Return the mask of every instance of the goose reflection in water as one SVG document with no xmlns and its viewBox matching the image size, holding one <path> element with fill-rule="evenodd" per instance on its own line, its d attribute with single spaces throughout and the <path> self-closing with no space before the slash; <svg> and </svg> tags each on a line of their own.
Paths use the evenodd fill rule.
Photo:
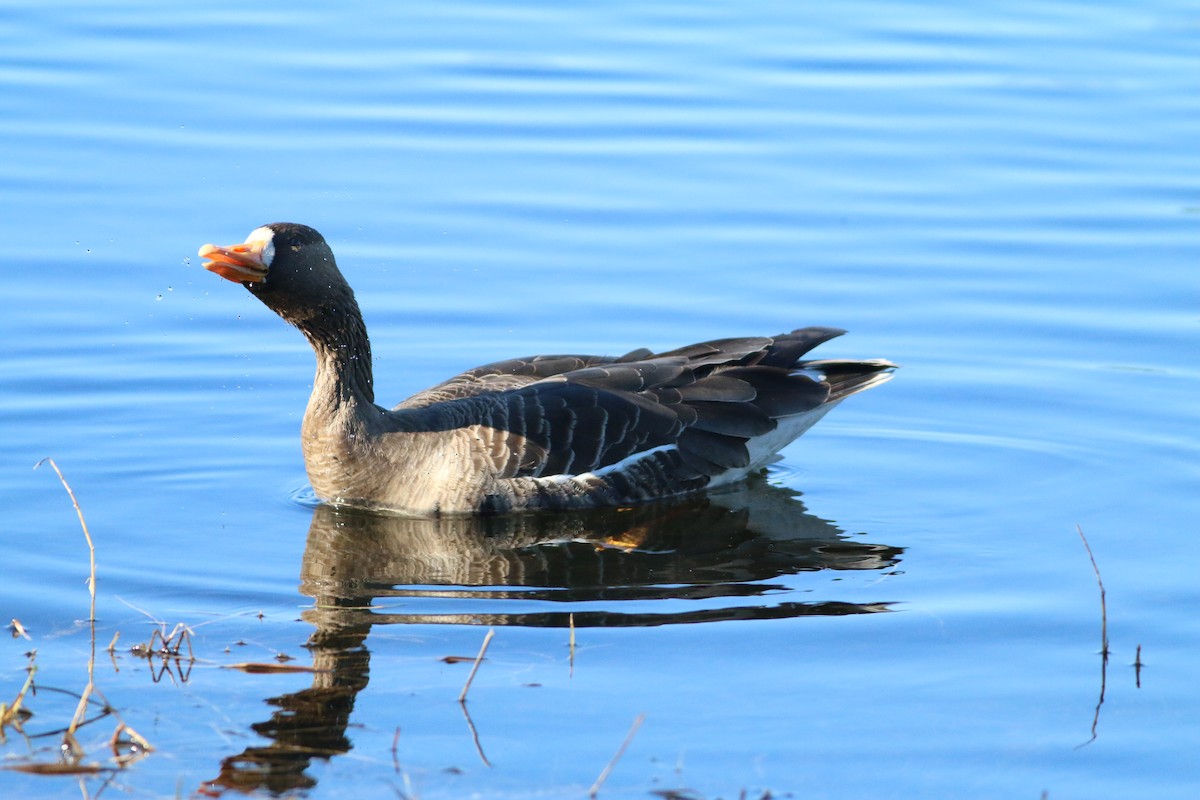
<svg viewBox="0 0 1200 800">
<path fill-rule="evenodd" d="M 369 653 L 364 643 L 374 624 L 450 624 L 555 627 L 621 627 L 887 612 L 888 602 L 778 601 L 789 588 L 780 577 L 815 570 L 889 570 L 896 565 L 902 549 L 852 540 L 832 523 L 808 514 L 796 495 L 759 477 L 735 490 L 647 506 L 568 513 L 425 519 L 398 517 L 323 505 L 314 510 L 303 561 L 301 590 L 315 601 L 302 617 L 316 627 L 308 643 L 315 671 L 311 688 L 266 700 L 278 710 L 252 730 L 272 741 L 222 761 L 221 774 L 202 788 L 205 794 L 265 790 L 280 794 L 314 785 L 306 771 L 312 760 L 344 754 L 352 748 L 346 733 L 356 696 L 368 683 Z M 453 597 L 454 613 L 440 610 Z"/>
</svg>

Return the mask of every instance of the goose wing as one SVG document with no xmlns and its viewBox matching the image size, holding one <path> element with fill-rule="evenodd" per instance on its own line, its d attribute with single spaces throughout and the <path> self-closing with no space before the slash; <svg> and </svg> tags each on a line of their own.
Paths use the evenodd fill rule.
<svg viewBox="0 0 1200 800">
<path fill-rule="evenodd" d="M 511 359 L 480 366 L 462 373 L 412 396 L 396 406 L 395 410 L 427 407 L 438 403 L 517 389 L 546 378 L 593 366 L 638 360 L 652 355 L 651 351 L 642 348 L 620 357 L 589 355 L 542 355 Z"/>
<path fill-rule="evenodd" d="M 822 374 L 806 374 L 801 357 L 812 348 L 842 332 L 831 328 L 807 328 L 779 336 L 714 340 L 659 354 L 639 351 L 620 358 L 557 356 L 514 360 L 477 368 L 417 396 L 423 404 L 415 414 L 423 430 L 472 427 L 478 430 L 497 477 L 542 477 L 592 472 L 653 448 L 673 446 L 698 478 L 749 465 L 748 439 L 773 431 L 779 418 L 815 409 L 831 399 L 831 385 Z M 861 382 L 891 367 L 887 362 L 827 362 L 847 393 L 855 374 Z"/>
</svg>

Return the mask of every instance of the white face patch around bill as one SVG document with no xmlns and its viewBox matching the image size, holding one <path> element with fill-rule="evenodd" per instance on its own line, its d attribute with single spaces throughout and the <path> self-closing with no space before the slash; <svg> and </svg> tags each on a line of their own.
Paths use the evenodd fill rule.
<svg viewBox="0 0 1200 800">
<path fill-rule="evenodd" d="M 266 226 L 263 226 L 256 229 L 249 234 L 244 243 L 247 244 L 256 244 L 261 243 L 261 252 L 260 259 L 264 267 L 270 267 L 274 254 L 275 250 L 273 241 L 275 233 L 272 229 Z"/>
</svg>

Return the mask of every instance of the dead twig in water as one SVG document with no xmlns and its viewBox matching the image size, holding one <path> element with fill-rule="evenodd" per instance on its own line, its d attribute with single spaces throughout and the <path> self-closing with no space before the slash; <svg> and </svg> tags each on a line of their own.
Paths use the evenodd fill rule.
<svg viewBox="0 0 1200 800">
<path fill-rule="evenodd" d="M 196 660 L 191 640 L 194 633 L 192 627 L 185 623 L 178 623 L 167 633 L 167 623 L 155 617 L 148 612 L 118 597 L 122 603 L 145 616 L 155 625 L 148 642 L 134 644 L 127 649 L 131 655 L 146 660 L 150 666 L 152 680 L 157 683 L 165 673 L 172 682 L 176 682 L 175 672 L 178 671 L 180 681 L 186 684 Z M 118 634 L 109 645 L 109 654 L 114 654 Z M 185 644 L 187 651 L 186 656 L 183 651 Z"/>
<path fill-rule="evenodd" d="M 172 632 L 171 637 L 163 636 L 158 629 L 153 630 L 149 643 L 138 643 L 128 649 L 130 655 L 146 660 L 153 683 L 158 683 L 165 674 L 173 684 L 187 683 L 195 660 L 191 647 L 187 629 L 183 627 L 183 637 L 172 645 L 170 640 L 176 635 Z M 188 643 L 188 653 L 185 658 L 181 651 L 184 640 Z M 178 671 L 178 681 L 175 679 Z"/>
<path fill-rule="evenodd" d="M 573 670 L 576 646 L 576 635 L 573 611 L 568 616 L 569 626 L 569 677 L 573 679 Z"/>
<path fill-rule="evenodd" d="M 185 623 L 177 623 L 168 634 L 167 629 L 168 623 L 155 617 L 147 611 L 119 597 L 117 599 L 128 607 L 149 619 L 157 628 L 152 632 L 149 642 L 132 645 L 129 650 L 135 656 L 147 658 L 156 654 L 164 658 L 168 657 L 182 659 L 182 647 L 186 643 L 188 651 L 187 659 L 194 662 L 195 658 L 190 639 L 194 634 L 193 627 Z M 118 632 L 109 647 L 114 648 L 120 633 Z"/>
<path fill-rule="evenodd" d="M 627 735 L 615 754 L 605 767 L 589 790 L 589 798 L 596 798 L 601 788 L 622 756 L 645 719 L 645 714 L 641 713 L 634 721 Z"/>
<path fill-rule="evenodd" d="M 62 735 L 60 750 L 63 761 L 55 764 L 32 763 L 8 767 L 11 769 L 42 774 L 91 774 L 112 770 L 98 765 L 81 763 L 86 755 L 75 735 L 80 726 L 89 723 L 86 714 L 94 693 L 101 698 L 103 710 L 102 716 L 116 712 L 94 685 L 96 643 L 96 598 L 97 576 L 95 546 L 80 505 L 70 485 L 55 461 L 48 456 L 33 466 L 35 470 L 46 462 L 51 466 L 68 494 L 78 518 L 89 550 L 89 567 L 88 586 L 90 602 L 89 610 L 90 646 L 87 668 L 87 683 L 79 698 L 75 713 Z M 117 768 L 122 769 L 152 750 L 151 746 L 140 734 L 121 722 L 114 731 L 111 742 Z M 129 752 L 122 755 L 118 749 L 124 745 Z M 116 641 L 115 636 L 109 647 L 111 653 Z"/>
<path fill-rule="evenodd" d="M 1133 665 L 1135 669 L 1136 688 L 1141 689 L 1141 671 L 1144 665 L 1141 659 L 1142 644 L 1138 643 L 1136 650 L 1135 661 Z"/>
<path fill-rule="evenodd" d="M 139 760 L 154 749 L 146 740 L 131 727 L 121 722 L 114 731 L 110 741 L 110 747 L 113 753 L 114 760 L 121 769 Z"/>
<path fill-rule="evenodd" d="M 1080 525 L 1077 524 L 1077 531 L 1084 545 L 1092 565 L 1097 581 L 1100 593 L 1101 615 L 1102 656 L 1100 690 L 1090 729 L 1090 738 L 1076 747 L 1078 749 L 1087 745 L 1096 740 L 1098 724 L 1101 708 L 1105 700 L 1107 665 L 1110 652 L 1107 631 L 1106 593 L 1099 568 L 1089 543 Z"/>
<path fill-rule="evenodd" d="M 401 734 L 401 728 L 397 725 L 395 732 L 391 748 L 392 759 L 395 773 L 398 775 L 400 774 L 400 766 L 398 758 L 398 746 Z"/>
<path fill-rule="evenodd" d="M 67 753 L 80 749 L 80 759 L 83 754 L 75 739 L 74 733 L 85 716 L 88 702 L 94 688 L 96 601 L 96 570 L 95 547 L 81 508 L 73 491 L 54 459 L 48 457 L 35 464 L 34 470 L 46 462 L 52 467 L 68 494 L 80 522 L 89 551 L 90 568 L 88 582 L 90 601 L 89 619 L 90 631 L 90 651 L 87 669 L 88 681 L 82 693 L 73 718 L 64 735 L 63 750 Z"/>
<path fill-rule="evenodd" d="M 77 730 L 117 713 L 115 709 L 108 705 L 106 701 L 96 697 L 100 694 L 97 690 L 88 700 L 93 713 L 78 724 Z M 56 693 L 79 699 L 80 693 L 52 686 L 39 685 L 34 688 L 34 692 L 39 695 L 45 693 Z M 64 737 L 67 732 L 66 726 L 28 735 L 27 739 L 43 739 L 53 737 Z"/>
<path fill-rule="evenodd" d="M 1077 530 L 1091 562 L 1097 581 L 1100 595 L 1101 613 L 1102 654 L 1106 660 L 1109 655 L 1109 643 L 1107 632 L 1106 592 L 1098 566 L 1089 543 L 1082 530 L 1081 526 L 1077 524 Z"/>
<path fill-rule="evenodd" d="M 165 634 L 161 631 L 166 627 L 153 629 L 149 642 L 145 644 L 136 644 L 130 647 L 130 654 L 147 659 L 158 656 L 164 659 L 170 658 L 183 659 L 182 649 L 184 644 L 188 645 L 187 661 L 195 662 L 195 658 L 191 643 L 191 630 L 185 623 L 178 623 L 170 634 Z"/>
<path fill-rule="evenodd" d="M 0 703 L 0 742 L 5 742 L 4 727 L 12 726 L 19 733 L 23 733 L 21 723 L 32 714 L 23 708 L 22 704 L 26 694 L 32 686 L 34 676 L 38 670 L 31 655 L 29 665 L 27 669 L 27 679 L 11 704 Z"/>
<path fill-rule="evenodd" d="M 490 629 L 487 633 L 464 686 L 458 698 L 458 702 L 465 703 L 468 692 L 478 669 L 483 659 L 490 642 L 494 635 L 494 629 Z"/>
<path fill-rule="evenodd" d="M 96 620 L 95 610 L 96 602 L 96 571 L 95 548 L 81 508 L 72 489 L 55 461 L 51 458 L 46 457 L 33 466 L 35 470 L 45 463 L 49 464 L 57 475 L 68 494 L 79 519 L 90 553 L 90 570 L 88 584 L 90 596 L 90 608 L 89 621 L 94 624 Z"/>
</svg>

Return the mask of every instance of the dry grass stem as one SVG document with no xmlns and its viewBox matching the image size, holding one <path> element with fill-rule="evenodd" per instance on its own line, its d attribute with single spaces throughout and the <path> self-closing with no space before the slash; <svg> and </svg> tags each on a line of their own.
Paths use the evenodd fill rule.
<svg viewBox="0 0 1200 800">
<path fill-rule="evenodd" d="M 10 726 L 22 733 L 21 725 L 22 721 L 29 716 L 29 712 L 23 709 L 23 701 L 28 691 L 32 686 L 37 669 L 31 658 L 31 662 L 27 670 L 27 679 L 11 704 L 0 703 L 0 742 L 4 741 L 4 728 Z"/>
<path fill-rule="evenodd" d="M 576 641 L 576 635 L 573 611 L 568 616 L 569 626 L 569 677 L 573 677 L 573 669 L 575 657 Z"/>
<path fill-rule="evenodd" d="M 33 469 L 37 469 L 44 463 L 48 463 L 54 470 L 68 494 L 79 519 L 90 553 L 90 570 L 88 583 L 90 598 L 90 610 L 89 621 L 94 623 L 96 619 L 95 611 L 96 601 L 96 571 L 95 548 L 81 508 L 72 489 L 55 461 L 51 458 L 45 458 L 38 462 Z"/>
<path fill-rule="evenodd" d="M 612 758 L 605 767 L 589 790 L 589 798 L 596 798 L 603 784 L 607 779 L 624 753 L 644 721 L 646 715 L 642 712 L 634 721 L 624 740 Z"/>
<path fill-rule="evenodd" d="M 94 689 L 94 683 L 90 678 L 81 695 L 74 715 L 67 729 L 66 736 L 73 736 L 74 733 L 85 718 L 89 700 Z M 89 669 L 93 666 L 90 662 Z"/>
<path fill-rule="evenodd" d="M 162 633 L 163 628 L 155 629 L 152 633 L 149 644 L 147 648 L 150 653 L 155 653 L 167 657 L 180 658 L 183 645 L 187 645 L 189 660 L 194 661 L 194 654 L 191 643 L 191 630 L 183 623 L 178 623 L 169 635 Z M 156 635 L 158 647 L 156 649 Z"/>
<path fill-rule="evenodd" d="M 115 729 L 110 740 L 110 745 L 114 759 L 119 766 L 123 768 L 139 760 L 154 749 L 137 731 L 122 722 Z"/>
<path fill-rule="evenodd" d="M 478 654 L 458 699 L 459 703 L 465 703 L 468 692 L 489 645 L 494 635 L 494 629 L 489 629 L 484 639 Z"/>
<path fill-rule="evenodd" d="M 1077 531 L 1083 543 L 1094 571 L 1099 589 L 1101 610 L 1101 627 L 1102 649 L 1101 674 L 1099 696 L 1095 708 L 1090 730 L 1090 738 L 1075 749 L 1083 747 L 1096 740 L 1100 712 L 1105 700 L 1106 688 L 1107 665 L 1110 652 L 1107 631 L 1106 593 L 1099 568 L 1089 543 L 1080 525 L 1077 524 Z"/>
<path fill-rule="evenodd" d="M 96 568 L 95 547 L 83 513 L 73 490 L 55 461 L 51 458 L 46 458 L 35 464 L 34 470 L 46 462 L 51 466 L 68 494 L 78 518 L 89 550 L 89 570 L 88 585 L 90 600 L 89 616 L 88 620 L 91 628 L 91 646 L 87 669 L 88 681 L 82 693 L 73 718 L 64 735 L 64 750 L 79 748 L 74 739 L 74 732 L 86 717 L 87 704 L 94 687 L 96 600 Z"/>
<path fill-rule="evenodd" d="M 33 763 L 16 765 L 8 768 L 26 773 L 85 775 L 109 771 L 114 768 L 92 763 L 82 763 L 86 754 L 75 734 L 80 727 L 115 712 L 95 686 L 96 622 L 96 549 L 80 505 L 71 487 L 56 462 L 51 458 L 45 458 L 34 465 L 35 470 L 45 462 L 51 466 L 68 494 L 78 518 L 89 550 L 89 563 L 88 586 L 90 602 L 89 610 L 90 646 L 87 668 L 87 683 L 79 698 L 75 711 L 68 726 L 62 732 L 61 761 L 50 763 Z M 111 742 L 116 768 L 123 768 L 153 749 L 141 735 L 121 722 L 114 731 Z M 98 717 L 87 719 L 89 704 L 99 701 L 103 709 Z M 26 689 L 30 686 L 35 669 L 32 663 Z M 118 633 L 109 645 L 110 654 L 115 650 Z M 101 697 L 100 701 L 93 700 L 93 694 Z M 23 688 L 16 705 L 25 693 Z M 14 631 L 20 625 L 14 620 Z M 119 752 L 121 747 L 125 747 L 126 753 Z"/>
<path fill-rule="evenodd" d="M 179 670 L 179 680 L 186 683 L 190 675 L 192 665 L 196 662 L 191 642 L 192 630 L 185 624 L 179 622 L 169 634 L 164 633 L 167 624 L 155 620 L 157 627 L 153 630 L 148 643 L 138 643 L 129 648 L 129 652 L 138 657 L 151 661 L 158 657 L 157 668 L 152 667 L 152 676 L 157 683 L 164 674 L 168 675 L 173 683 L 176 682 L 175 670 Z M 186 657 L 183 652 L 185 644 L 187 648 Z"/>
<path fill-rule="evenodd" d="M 1107 659 L 1109 652 L 1109 643 L 1107 631 L 1106 592 L 1097 563 L 1089 543 L 1080 525 L 1076 524 L 1077 530 L 1091 562 L 1098 584 L 1100 595 L 1101 613 L 1102 655 Z"/>
</svg>

